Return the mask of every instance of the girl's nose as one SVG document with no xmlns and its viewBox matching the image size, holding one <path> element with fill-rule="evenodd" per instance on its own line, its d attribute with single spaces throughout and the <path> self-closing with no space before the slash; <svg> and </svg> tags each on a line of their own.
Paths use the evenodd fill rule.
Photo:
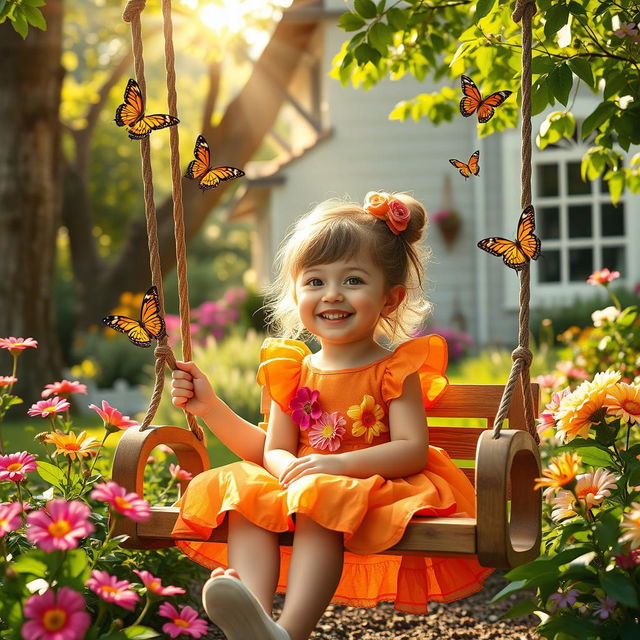
<svg viewBox="0 0 640 640">
<path fill-rule="evenodd" d="M 332 286 L 327 288 L 324 294 L 322 299 L 327 302 L 332 301 L 342 301 L 344 298 L 338 287 Z"/>
</svg>

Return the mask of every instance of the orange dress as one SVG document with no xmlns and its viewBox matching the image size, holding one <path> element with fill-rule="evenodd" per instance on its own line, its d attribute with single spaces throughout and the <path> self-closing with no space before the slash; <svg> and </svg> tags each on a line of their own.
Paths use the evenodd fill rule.
<svg viewBox="0 0 640 640">
<path fill-rule="evenodd" d="M 295 529 L 294 513 L 302 513 L 327 528 L 344 533 L 345 558 L 342 576 L 332 603 L 371 608 L 381 601 L 393 601 L 396 609 L 411 613 L 426 613 L 428 601 L 450 602 L 478 591 L 492 570 L 481 567 L 475 557 L 435 557 L 383 555 L 379 554 L 399 541 L 413 516 L 474 517 L 475 501 L 473 486 L 442 449 L 430 445 L 426 467 L 421 473 L 398 479 L 386 479 L 380 475 L 363 478 L 317 474 L 300 478 L 284 489 L 273 475 L 257 464 L 240 461 L 196 475 L 179 501 L 180 514 L 172 533 L 176 536 L 187 533 L 206 539 L 223 520 L 228 510 L 235 510 L 260 527 L 277 533 Z M 388 412 L 390 402 L 401 395 L 405 378 L 412 373 L 419 372 L 425 408 L 435 404 L 446 388 L 447 346 L 442 337 L 431 335 L 404 342 L 394 352 L 368 365 L 336 371 L 320 371 L 310 364 L 310 350 L 301 341 L 267 338 L 262 348 L 257 382 L 267 386 L 272 399 L 300 426 L 298 455 L 342 453 L 389 442 Z M 227 544 L 180 540 L 176 545 L 195 561 L 210 568 L 227 566 Z M 291 547 L 282 547 L 278 592 L 285 592 Z"/>
</svg>

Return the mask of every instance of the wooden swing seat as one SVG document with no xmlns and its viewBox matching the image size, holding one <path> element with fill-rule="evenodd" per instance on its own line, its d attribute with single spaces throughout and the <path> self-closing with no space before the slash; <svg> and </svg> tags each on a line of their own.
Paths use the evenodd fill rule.
<svg viewBox="0 0 640 640">
<path fill-rule="evenodd" d="M 454 384 L 449 386 L 436 407 L 427 411 L 430 444 L 444 448 L 476 487 L 477 518 L 417 517 L 410 522 L 402 539 L 385 553 L 403 555 L 477 554 L 481 565 L 508 569 L 530 561 L 538 556 L 541 537 L 541 490 L 533 491 L 534 478 L 540 477 L 540 458 L 537 444 L 526 428 L 521 387 L 516 385 L 508 415 L 509 429 L 502 430 L 496 440 L 492 429 L 503 392 L 503 385 L 476 385 Z M 195 475 L 210 468 L 206 447 L 190 430 L 173 426 L 152 426 L 142 432 L 134 426 L 123 433 L 114 457 L 112 479 L 128 490 L 144 497 L 144 472 L 148 457 L 156 446 L 164 443 L 174 451 L 180 467 Z M 176 540 L 170 535 L 180 510 L 172 506 L 152 506 L 150 519 L 139 523 L 122 517 L 116 524 L 115 535 L 129 535 L 122 545 L 127 548 L 150 549 L 171 546 Z M 437 418 L 479 418 L 487 424 L 479 427 L 437 425 Z M 224 525 L 214 530 L 209 540 L 213 542 L 226 542 L 226 518 Z M 292 545 L 293 533 L 280 534 L 281 545 Z M 533 407 L 538 408 L 538 385 L 531 384 Z M 262 407 L 266 415 L 270 402 L 267 392 L 263 390 Z M 189 482 L 181 482 L 181 491 L 185 490 Z"/>
</svg>

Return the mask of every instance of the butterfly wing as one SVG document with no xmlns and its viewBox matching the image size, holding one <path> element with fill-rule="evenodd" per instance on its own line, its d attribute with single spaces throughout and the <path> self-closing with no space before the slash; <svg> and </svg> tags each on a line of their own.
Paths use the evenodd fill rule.
<svg viewBox="0 0 640 640">
<path fill-rule="evenodd" d="M 133 344 L 142 347 L 148 347 L 152 344 L 150 336 L 139 321 L 133 319 L 126 316 L 116 315 L 111 315 L 106 317 L 102 320 L 105 325 L 115 330 L 125 334 Z"/>
<path fill-rule="evenodd" d="M 187 168 L 185 175 L 187 178 L 194 179 L 198 179 L 204 175 L 210 168 L 210 151 L 209 146 L 204 136 L 199 135 L 196 141 L 195 147 L 193 152 L 195 159 L 190 162 Z"/>
<path fill-rule="evenodd" d="M 458 169 L 460 174 L 466 179 L 471 175 L 472 171 L 470 166 L 458 160 L 454 159 L 449 159 L 449 161 L 454 167 Z"/>
<path fill-rule="evenodd" d="M 476 176 L 479 175 L 480 168 L 479 167 L 479 157 L 480 153 L 477 149 L 471 156 L 469 160 L 468 167 L 471 173 Z"/>
<path fill-rule="evenodd" d="M 129 79 L 127 86 L 124 93 L 124 103 L 118 106 L 116 110 L 115 121 L 118 126 L 130 126 L 135 124 L 144 114 L 144 109 L 141 92 L 138 84 L 134 79 Z"/>
<path fill-rule="evenodd" d="M 200 189 L 206 190 L 214 188 L 218 186 L 222 182 L 230 180 L 244 176 L 245 174 L 242 170 L 229 166 L 222 166 L 210 170 L 201 178 L 199 185 Z"/>
<path fill-rule="evenodd" d="M 166 335 L 166 330 L 164 321 L 160 312 L 160 306 L 157 288 L 153 285 L 146 293 L 143 299 L 141 307 L 141 318 L 140 323 L 143 329 L 152 337 L 156 339 L 160 339 Z"/>
<path fill-rule="evenodd" d="M 536 260 L 539 256 L 541 252 L 541 240 L 534 234 L 535 226 L 534 207 L 530 205 L 523 210 L 520 217 L 517 232 L 517 242 L 522 253 L 530 260 Z"/>
<path fill-rule="evenodd" d="M 511 94 L 511 91 L 503 90 L 505 91 L 499 91 L 492 94 L 483 100 L 478 108 L 478 121 L 481 123 L 487 123 L 493 116 L 496 108 L 502 104 Z"/>
<path fill-rule="evenodd" d="M 471 116 L 480 106 L 482 102 L 482 97 L 477 87 L 471 78 L 465 75 L 461 75 L 461 86 L 464 96 L 461 100 L 459 106 L 461 114 L 465 117 Z"/>
<path fill-rule="evenodd" d="M 178 124 L 179 123 L 179 119 L 166 114 L 153 114 L 148 116 L 144 116 L 130 127 L 128 131 L 129 138 L 134 139 L 141 139 L 149 135 L 151 131 L 161 129 Z"/>
<path fill-rule="evenodd" d="M 505 264 L 511 268 L 517 270 L 521 270 L 529 259 L 523 253 L 516 242 L 500 237 L 491 237 L 481 240 L 476 246 L 496 256 L 502 257 Z"/>
</svg>

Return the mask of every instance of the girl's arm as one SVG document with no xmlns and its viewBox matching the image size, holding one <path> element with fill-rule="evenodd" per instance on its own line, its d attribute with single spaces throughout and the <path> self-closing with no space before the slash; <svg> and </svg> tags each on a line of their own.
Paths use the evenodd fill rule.
<svg viewBox="0 0 640 640">
<path fill-rule="evenodd" d="M 296 455 L 298 446 L 299 428 L 287 414 L 283 412 L 277 403 L 272 400 L 269 416 L 269 421 L 264 450 L 264 461 L 263 465 L 275 478 L 280 478 L 283 472 L 291 462 L 297 459 Z"/>
</svg>

